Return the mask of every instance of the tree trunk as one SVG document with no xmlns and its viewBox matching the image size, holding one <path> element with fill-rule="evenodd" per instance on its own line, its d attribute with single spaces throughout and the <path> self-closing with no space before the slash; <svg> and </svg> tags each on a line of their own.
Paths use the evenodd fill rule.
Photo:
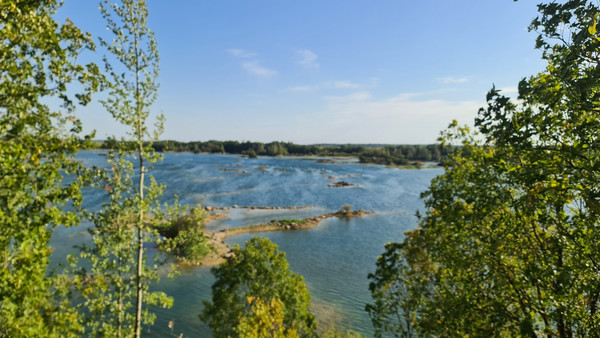
<svg viewBox="0 0 600 338">
<path fill-rule="evenodd" d="M 142 280 L 143 266 L 143 234 L 144 210 L 142 206 L 143 205 L 144 189 L 144 176 L 143 153 L 142 144 L 140 141 L 140 175 L 139 190 L 140 204 L 139 217 L 137 229 L 138 243 L 138 255 L 136 279 L 137 297 L 135 332 L 135 337 L 139 338 L 141 335 L 141 320 L 143 296 Z"/>
<path fill-rule="evenodd" d="M 143 134 L 142 101 L 140 95 L 140 68 L 138 40 L 138 31 L 134 36 L 136 72 L 136 91 L 135 89 L 137 120 L 138 124 L 137 129 L 139 163 L 140 167 L 139 170 L 140 174 L 139 183 L 139 195 L 140 203 L 139 208 L 138 233 L 138 256 L 136 280 L 137 284 L 137 303 L 136 314 L 135 337 L 138 338 L 141 336 L 141 321 L 143 297 L 142 279 L 143 267 L 143 233 L 144 211 L 143 203 L 144 195 L 144 159 Z"/>
</svg>

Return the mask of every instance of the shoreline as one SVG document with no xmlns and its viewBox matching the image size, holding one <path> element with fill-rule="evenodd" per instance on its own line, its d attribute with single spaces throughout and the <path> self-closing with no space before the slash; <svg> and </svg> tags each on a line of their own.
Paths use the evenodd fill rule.
<svg viewBox="0 0 600 338">
<path fill-rule="evenodd" d="M 360 154 L 352 155 L 321 155 L 299 154 L 271 155 L 258 155 L 255 157 L 249 157 L 249 155 L 244 153 L 236 153 L 202 152 L 204 151 L 197 152 L 186 150 L 156 150 L 157 153 L 168 154 L 166 153 L 176 154 L 180 153 L 185 154 L 212 155 L 237 157 L 251 159 L 258 158 L 276 158 L 302 160 L 325 160 L 321 164 L 330 164 L 349 163 L 367 165 L 381 165 L 390 168 L 408 169 L 419 170 L 425 168 L 420 168 L 413 164 L 417 162 L 426 163 L 436 163 L 435 166 L 442 167 L 441 161 L 431 160 L 407 159 L 411 163 L 403 164 L 388 164 L 375 161 L 369 161 L 361 162 Z M 110 149 L 99 147 L 84 149 L 86 151 L 96 151 L 105 152 L 110 150 Z M 410 145 L 414 147 L 418 145 Z"/>
<path fill-rule="evenodd" d="M 319 216 L 311 217 L 299 220 L 274 220 L 270 222 L 235 228 L 216 231 L 205 230 L 205 235 L 209 243 L 213 250 L 204 257 L 198 267 L 210 267 L 219 265 L 225 261 L 231 254 L 231 247 L 224 242 L 226 238 L 245 233 L 284 231 L 290 231 L 305 230 L 313 228 L 319 225 L 323 220 L 334 217 L 343 218 L 351 218 L 374 214 L 372 211 L 357 210 L 348 212 L 339 211 L 335 213 L 327 213 Z M 282 207 L 263 207 L 263 209 L 277 209 Z M 308 207 L 292 207 L 295 208 L 310 208 Z"/>
</svg>

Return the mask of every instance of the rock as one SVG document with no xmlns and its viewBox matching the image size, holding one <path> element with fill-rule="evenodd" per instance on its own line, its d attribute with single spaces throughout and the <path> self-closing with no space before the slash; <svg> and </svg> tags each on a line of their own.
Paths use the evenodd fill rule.
<svg viewBox="0 0 600 338">
<path fill-rule="evenodd" d="M 343 181 L 339 181 L 328 185 L 330 187 L 347 187 L 356 186 L 358 185 L 350 183 Z"/>
<path fill-rule="evenodd" d="M 232 208 L 238 208 L 238 205 L 233 205 Z"/>
</svg>

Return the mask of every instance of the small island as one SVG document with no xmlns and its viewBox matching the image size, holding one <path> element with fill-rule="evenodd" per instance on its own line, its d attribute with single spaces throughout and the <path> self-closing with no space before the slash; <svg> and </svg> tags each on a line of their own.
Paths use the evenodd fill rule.
<svg viewBox="0 0 600 338">
<path fill-rule="evenodd" d="M 304 230 L 313 228 L 319 225 L 325 219 L 334 217 L 343 218 L 349 218 L 360 217 L 375 213 L 371 211 L 359 210 L 351 210 L 350 205 L 345 205 L 341 209 L 334 213 L 327 213 L 322 215 L 301 219 L 289 219 L 273 220 L 269 222 L 242 227 L 226 229 L 214 231 L 204 229 L 204 224 L 211 220 L 224 218 L 228 215 L 221 212 L 208 214 L 202 220 L 198 219 L 194 222 L 190 222 L 191 217 L 183 217 L 189 222 L 182 222 L 188 225 L 186 229 L 194 228 L 198 231 L 202 231 L 202 242 L 211 250 L 166 250 L 159 246 L 159 249 L 173 253 L 177 260 L 178 266 L 184 268 L 198 266 L 213 266 L 221 264 L 232 253 L 231 249 L 224 241 L 226 238 L 245 233 L 263 232 Z M 251 210 L 267 210 L 287 209 L 294 210 L 299 209 L 310 208 L 310 206 L 292 207 L 265 207 L 249 206 L 243 207 L 233 206 L 230 208 L 225 208 L 205 207 L 204 210 L 213 212 L 228 210 L 232 208 L 243 208 Z M 185 243 L 190 240 L 198 242 L 197 236 L 190 236 L 188 230 L 184 230 L 187 238 L 180 245 L 186 247 L 199 243 Z M 165 231 L 161 231 L 161 235 L 172 238 L 177 238 L 176 234 Z M 173 223 L 178 224 L 177 228 L 182 230 L 181 221 Z"/>
</svg>

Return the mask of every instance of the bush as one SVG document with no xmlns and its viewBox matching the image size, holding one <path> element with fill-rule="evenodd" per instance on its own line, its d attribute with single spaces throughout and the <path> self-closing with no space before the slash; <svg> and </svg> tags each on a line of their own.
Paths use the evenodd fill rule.
<svg viewBox="0 0 600 338">
<path fill-rule="evenodd" d="M 347 205 L 343 205 L 337 212 L 338 215 L 347 216 L 351 214 L 352 212 L 352 208 L 350 204 L 345 204 Z"/>
<path fill-rule="evenodd" d="M 185 215 L 179 216 L 180 212 L 176 212 L 176 216 L 171 218 L 169 222 L 157 228 L 160 235 L 164 237 L 164 241 L 160 245 L 161 249 L 171 253 L 176 256 L 178 260 L 196 264 L 198 264 L 204 256 L 210 252 L 210 247 L 203 230 L 205 225 L 206 213 L 199 205 L 191 210 L 189 214 Z"/>
</svg>

